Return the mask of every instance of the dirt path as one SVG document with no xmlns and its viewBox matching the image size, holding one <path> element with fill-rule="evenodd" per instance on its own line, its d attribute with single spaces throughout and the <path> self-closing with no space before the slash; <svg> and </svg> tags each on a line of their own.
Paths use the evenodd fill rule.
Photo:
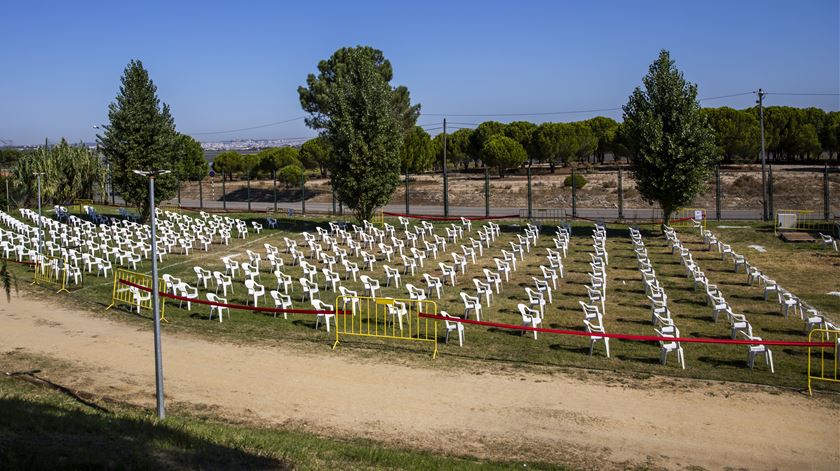
<svg viewBox="0 0 840 471">
<path fill-rule="evenodd" d="M 769 388 L 661 378 L 616 383 L 576 379 L 564 374 L 459 374 L 450 371 L 375 364 L 372 360 L 356 359 L 347 351 L 306 354 L 290 349 L 265 348 L 218 343 L 163 332 L 167 400 L 217 410 L 231 416 L 248 418 L 263 424 L 283 424 L 338 436 L 358 435 L 407 446 L 472 454 L 483 457 L 545 459 L 590 468 L 621 467 L 631 463 L 680 469 L 694 464 L 708 468 L 739 467 L 754 469 L 835 469 L 840 459 L 840 407 L 835 397 L 813 397 Z M 0 351 L 22 350 L 70 361 L 79 366 L 78 372 L 47 371 L 51 378 L 64 381 L 85 391 L 145 406 L 153 404 L 152 331 L 102 319 L 24 297 L 0 308 Z"/>
</svg>

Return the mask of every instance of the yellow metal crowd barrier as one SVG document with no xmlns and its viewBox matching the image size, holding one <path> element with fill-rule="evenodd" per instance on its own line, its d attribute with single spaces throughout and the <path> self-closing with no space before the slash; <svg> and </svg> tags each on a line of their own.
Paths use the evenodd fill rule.
<svg viewBox="0 0 840 471">
<path fill-rule="evenodd" d="M 775 219 L 774 230 L 776 234 L 781 231 L 817 231 L 831 228 L 832 222 L 823 220 L 821 214 L 816 211 L 810 210 L 777 210 Z"/>
<path fill-rule="evenodd" d="M 703 230 L 706 230 L 707 216 L 707 211 L 703 208 L 684 208 L 677 211 L 672 215 L 671 222 L 671 227 L 694 228 L 694 220 L 701 224 Z"/>
<path fill-rule="evenodd" d="M 376 210 L 373 217 L 373 224 L 379 225 L 380 227 L 384 227 L 384 209 L 380 208 L 381 209 Z"/>
<path fill-rule="evenodd" d="M 77 205 L 79 209 L 77 210 L 81 213 L 83 209 L 83 206 L 91 206 L 94 204 L 93 200 L 89 199 L 75 199 L 73 205 Z"/>
<path fill-rule="evenodd" d="M 349 296 L 337 296 L 334 307 L 335 311 L 336 338 L 333 348 L 337 347 L 342 336 L 351 336 L 372 337 L 414 342 L 427 342 L 433 345 L 433 359 L 437 352 L 437 323 L 434 319 L 420 318 L 418 313 L 438 314 L 437 305 L 434 301 L 426 300 L 420 301 L 408 299 L 402 299 Z"/>
<path fill-rule="evenodd" d="M 32 284 L 43 286 L 54 286 L 59 288 L 56 294 L 63 292 L 69 292 L 67 288 L 68 272 L 66 268 L 67 260 L 43 256 L 36 259 L 34 277 Z"/>
<path fill-rule="evenodd" d="M 124 304 L 136 308 L 152 310 L 152 299 L 151 295 L 152 281 L 152 276 L 121 269 L 117 269 L 114 273 L 114 278 L 111 304 L 104 310 L 107 310 L 118 304 Z M 160 296 L 160 320 L 168 322 L 165 316 L 165 298 Z M 135 289 L 130 285 L 122 282 L 127 282 L 136 285 L 148 288 L 149 290 Z M 163 281 L 160 279 L 158 285 L 160 290 L 164 286 Z"/>
<path fill-rule="evenodd" d="M 808 341 L 811 342 L 824 342 L 834 344 L 830 347 L 808 347 L 808 388 L 809 394 L 812 394 L 812 381 L 840 382 L 840 378 L 838 378 L 838 346 L 840 346 L 840 330 L 831 330 L 818 328 L 810 331 Z"/>
</svg>

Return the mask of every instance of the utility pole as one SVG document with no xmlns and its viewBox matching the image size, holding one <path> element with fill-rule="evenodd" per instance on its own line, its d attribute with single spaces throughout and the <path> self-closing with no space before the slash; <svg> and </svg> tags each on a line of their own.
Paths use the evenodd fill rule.
<svg viewBox="0 0 840 471">
<path fill-rule="evenodd" d="M 447 162 L 447 142 L 446 121 L 445 117 L 443 120 L 443 187 L 444 209 L 444 217 L 448 217 L 449 213 L 448 190 Z"/>
<path fill-rule="evenodd" d="M 763 99 L 765 92 L 760 88 L 757 93 L 758 97 L 757 102 L 759 106 L 760 123 L 761 155 L 762 189 L 763 219 L 765 221 L 769 220 L 768 212 L 767 195 L 766 173 L 765 169 L 766 165 L 765 140 L 764 122 L 763 103 Z"/>
</svg>

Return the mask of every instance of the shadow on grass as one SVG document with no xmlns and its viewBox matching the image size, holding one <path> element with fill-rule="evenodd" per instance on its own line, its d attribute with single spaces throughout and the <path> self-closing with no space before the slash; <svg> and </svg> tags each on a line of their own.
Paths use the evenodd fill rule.
<svg viewBox="0 0 840 471">
<path fill-rule="evenodd" d="M 725 359 L 721 358 L 705 356 L 698 357 L 698 361 L 708 364 L 714 367 L 721 367 L 744 368 L 746 365 L 746 360 Z"/>
<path fill-rule="evenodd" d="M 155 424 L 151 421 L 121 417 L 69 407 L 64 407 L 18 399 L 0 398 L 0 434 L 3 444 L 0 448 L 0 468 L 7 469 L 169 469 L 198 468 L 221 469 L 248 468 L 271 469 L 293 469 L 285 462 L 254 455 L 218 444 L 163 424 Z"/>
</svg>

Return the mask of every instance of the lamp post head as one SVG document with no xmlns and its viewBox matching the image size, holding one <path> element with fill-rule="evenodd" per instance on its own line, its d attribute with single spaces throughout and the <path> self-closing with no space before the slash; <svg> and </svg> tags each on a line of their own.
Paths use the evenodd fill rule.
<svg viewBox="0 0 840 471">
<path fill-rule="evenodd" d="M 134 173 L 148 178 L 154 178 L 158 176 L 167 174 L 172 172 L 169 170 L 160 169 L 158 170 L 133 170 Z"/>
</svg>

